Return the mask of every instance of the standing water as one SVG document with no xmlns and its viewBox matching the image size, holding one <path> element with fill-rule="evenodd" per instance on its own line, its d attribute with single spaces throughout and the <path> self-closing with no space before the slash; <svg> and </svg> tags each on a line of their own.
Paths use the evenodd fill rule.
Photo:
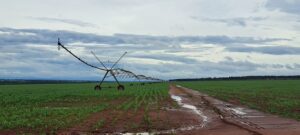
<svg viewBox="0 0 300 135">
<path fill-rule="evenodd" d="M 178 104 L 184 108 L 190 109 L 191 110 L 202 118 L 203 123 L 201 125 L 202 128 L 206 125 L 208 121 L 208 117 L 204 115 L 201 111 L 197 109 L 194 105 L 186 104 L 182 102 L 182 98 L 180 96 L 172 95 L 171 94 L 171 98 L 177 102 Z"/>
</svg>

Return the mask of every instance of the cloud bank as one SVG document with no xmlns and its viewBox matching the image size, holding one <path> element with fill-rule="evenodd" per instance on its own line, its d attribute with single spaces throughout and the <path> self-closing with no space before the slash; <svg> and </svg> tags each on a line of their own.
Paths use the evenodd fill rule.
<svg viewBox="0 0 300 135">
<path fill-rule="evenodd" d="M 0 28 L 1 53 L 0 58 L 2 62 L 0 69 L 2 78 L 20 78 L 73 79 L 81 79 L 92 80 L 99 79 L 99 72 L 83 65 L 65 52 L 57 51 L 56 43 L 58 35 L 64 44 L 81 57 L 86 60 L 96 65 L 100 65 L 93 57 L 89 51 L 94 50 L 103 61 L 110 60 L 114 60 L 126 50 L 130 53 L 126 56 L 119 66 L 126 69 L 134 71 L 141 74 L 145 74 L 165 79 L 187 77 L 195 77 L 226 76 L 259 74 L 264 70 L 269 70 L 273 72 L 279 70 L 294 71 L 300 68 L 295 64 L 267 64 L 254 62 L 250 60 L 240 60 L 229 56 L 225 56 L 226 53 L 233 53 L 250 54 L 254 52 L 263 54 L 278 55 L 299 55 L 300 49 L 296 47 L 282 47 L 276 46 L 262 47 L 249 47 L 244 44 L 250 45 L 271 44 L 275 42 L 290 41 L 290 39 L 278 38 L 237 37 L 221 36 L 159 36 L 139 35 L 125 34 L 103 35 L 70 31 L 39 29 L 24 29 Z M 220 50 L 219 55 L 225 55 L 218 60 L 212 60 L 215 50 Z"/>
</svg>

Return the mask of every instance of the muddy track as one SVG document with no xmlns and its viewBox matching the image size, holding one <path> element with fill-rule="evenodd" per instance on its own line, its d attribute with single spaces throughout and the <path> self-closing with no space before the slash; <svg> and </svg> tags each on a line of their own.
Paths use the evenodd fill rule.
<svg viewBox="0 0 300 135">
<path fill-rule="evenodd" d="M 290 119 L 283 118 L 273 115 L 264 113 L 256 110 L 250 109 L 244 106 L 238 105 L 233 104 L 219 100 L 202 93 L 186 88 L 179 86 L 170 86 L 170 92 L 172 95 L 172 91 L 177 91 L 177 93 L 182 92 L 181 96 L 188 95 L 189 99 L 192 104 L 198 104 L 203 102 L 207 105 L 205 110 L 204 108 L 204 113 L 210 110 L 214 110 L 214 115 L 218 115 L 220 120 L 224 123 L 230 125 L 237 127 L 239 129 L 232 129 L 232 131 L 240 132 L 240 130 L 244 130 L 251 134 L 268 135 L 300 135 L 300 122 Z M 211 126 L 216 124 L 217 121 L 210 121 L 210 125 L 207 125 L 207 128 L 211 128 Z M 203 106 L 198 106 L 201 111 Z M 197 134 L 204 131 L 198 131 Z M 225 131 L 221 134 L 227 134 Z M 208 115 L 209 118 L 212 117 Z"/>
<path fill-rule="evenodd" d="M 210 104 L 206 99 L 205 101 L 204 95 L 201 94 L 195 91 L 172 85 L 170 87 L 170 95 L 172 96 L 176 96 L 180 98 L 181 98 L 181 102 L 182 106 L 186 105 L 191 106 L 195 106 L 197 110 L 201 112 L 201 114 L 198 118 L 202 120 L 200 124 L 201 126 L 197 128 L 192 129 L 188 131 L 180 132 L 175 133 L 177 134 L 196 134 L 203 135 L 207 134 L 220 135 L 255 135 L 259 133 L 243 128 L 225 120 L 224 119 L 222 115 L 212 106 Z"/>
</svg>

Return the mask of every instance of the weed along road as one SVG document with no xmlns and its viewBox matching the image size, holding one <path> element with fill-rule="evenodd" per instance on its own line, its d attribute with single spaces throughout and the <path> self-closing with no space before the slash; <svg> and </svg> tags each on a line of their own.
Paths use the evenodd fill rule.
<svg viewBox="0 0 300 135">
<path fill-rule="evenodd" d="M 173 98 L 182 108 L 186 108 L 195 113 L 200 121 L 198 124 L 188 130 L 182 131 L 178 131 L 177 134 L 194 134 L 205 135 L 209 134 L 220 135 L 248 135 L 252 134 L 257 135 L 300 135 L 300 123 L 295 120 L 284 118 L 277 116 L 269 114 L 264 113 L 256 110 L 250 109 L 244 106 L 233 104 L 216 99 L 200 92 L 177 85 L 171 85 L 169 93 Z"/>
</svg>

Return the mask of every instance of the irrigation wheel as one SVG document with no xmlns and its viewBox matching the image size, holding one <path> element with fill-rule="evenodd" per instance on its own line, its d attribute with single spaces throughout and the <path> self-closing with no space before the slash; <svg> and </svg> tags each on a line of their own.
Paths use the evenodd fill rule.
<svg viewBox="0 0 300 135">
<path fill-rule="evenodd" d="M 94 88 L 94 90 L 101 90 L 101 86 L 100 85 L 96 85 Z"/>
<path fill-rule="evenodd" d="M 125 90 L 125 87 L 123 85 L 119 85 L 117 88 L 118 90 L 123 91 Z"/>
</svg>

